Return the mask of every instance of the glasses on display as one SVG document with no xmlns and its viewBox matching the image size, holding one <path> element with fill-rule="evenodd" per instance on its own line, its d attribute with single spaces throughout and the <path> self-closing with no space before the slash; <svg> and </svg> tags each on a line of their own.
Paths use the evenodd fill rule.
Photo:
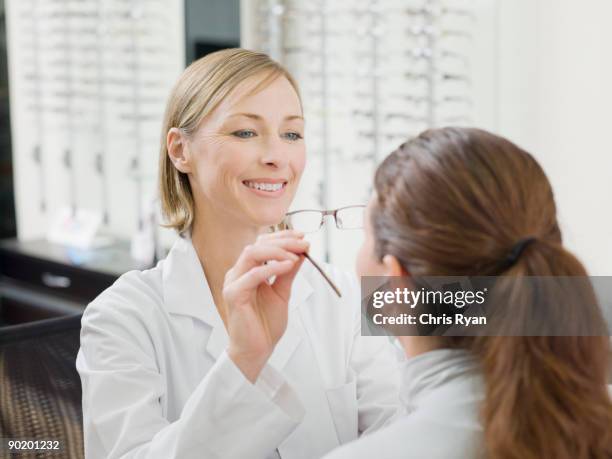
<svg viewBox="0 0 612 459">
<path fill-rule="evenodd" d="M 252 0 L 259 5 L 260 18 L 254 30 L 260 48 L 274 51 L 299 79 L 305 97 L 310 129 L 312 146 L 324 177 L 350 164 L 361 168 L 369 174 L 373 165 L 401 143 L 427 128 L 447 124 L 463 124 L 473 117 L 471 50 L 475 36 L 473 6 L 468 0 L 343 0 L 332 2 L 321 0 L 306 2 L 295 0 Z M 327 215 L 333 216 L 338 229 L 357 229 L 363 227 L 363 207 L 350 206 L 334 210 L 302 210 L 289 213 L 283 222 L 286 228 L 295 228 L 307 234 L 323 229 Z M 318 208 L 330 209 L 329 202 L 336 190 L 332 187 L 317 191 L 314 183 L 311 192 Z M 325 233 L 324 240 L 326 257 L 330 257 L 330 240 Z M 354 199 L 361 199 L 360 193 L 353 193 Z M 355 217 L 349 218 L 347 212 L 354 212 Z"/>
<path fill-rule="evenodd" d="M 333 210 L 300 210 L 287 213 L 281 225 L 282 229 L 294 229 L 306 233 L 313 233 L 319 230 L 323 225 L 326 216 L 333 216 L 337 228 L 341 230 L 346 230 L 363 229 L 363 223 L 365 205 L 352 205 Z"/>
</svg>

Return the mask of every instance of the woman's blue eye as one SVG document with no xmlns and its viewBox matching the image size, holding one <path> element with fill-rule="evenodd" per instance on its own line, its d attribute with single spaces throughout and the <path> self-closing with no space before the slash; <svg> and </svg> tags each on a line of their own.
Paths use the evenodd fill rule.
<svg viewBox="0 0 612 459">
<path fill-rule="evenodd" d="M 285 134 L 286 138 L 287 138 L 292 141 L 296 141 L 303 138 L 299 133 L 295 132 L 289 132 Z"/>
<path fill-rule="evenodd" d="M 251 138 L 255 136 L 256 135 L 254 131 L 246 130 L 240 130 L 232 133 L 233 136 L 243 139 Z"/>
</svg>

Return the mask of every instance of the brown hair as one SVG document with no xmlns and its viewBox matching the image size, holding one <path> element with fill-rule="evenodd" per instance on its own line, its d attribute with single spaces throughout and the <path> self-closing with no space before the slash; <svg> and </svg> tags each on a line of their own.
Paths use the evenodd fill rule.
<svg viewBox="0 0 612 459">
<path fill-rule="evenodd" d="M 371 215 L 377 256 L 394 255 L 412 276 L 502 276 L 508 280 L 529 276 L 587 276 L 585 269 L 573 255 L 563 248 L 552 189 L 542 169 L 531 155 L 507 140 L 479 129 L 445 128 L 427 131 L 402 145 L 382 162 L 375 175 L 376 198 Z M 481 412 L 485 435 L 485 455 L 492 458 L 612 458 L 612 404 L 606 385 L 610 351 L 609 336 L 492 336 L 440 338 L 442 346 L 468 348 L 481 363 L 486 389 L 485 399 Z M 566 330 L 580 330 L 585 321 L 603 321 L 591 289 L 580 292 L 595 308 L 567 324 Z M 526 238 L 533 238 L 513 264 L 508 265 L 507 256 L 515 245 Z M 540 305 L 527 292 L 511 291 L 529 300 L 520 303 L 528 310 Z M 572 301 L 557 294 L 556 304 Z M 520 289 L 521 285 L 516 281 L 511 288 Z M 529 315 L 529 310 L 513 313 Z"/>
<path fill-rule="evenodd" d="M 256 75 L 261 76 L 261 81 L 251 90 L 252 94 L 265 87 L 280 76 L 286 77 L 300 98 L 298 84 L 285 68 L 265 54 L 239 48 L 231 48 L 211 53 L 195 61 L 186 68 L 176 83 L 168 99 L 161 133 L 159 163 L 159 186 L 162 214 L 166 222 L 163 226 L 176 229 L 180 235 L 190 229 L 195 215 L 194 200 L 187 175 L 176 169 L 168 154 L 167 143 L 167 134 L 171 128 L 179 128 L 185 135 L 190 136 L 196 131 L 203 119 L 217 107 L 219 103 L 240 85 L 246 79 Z"/>
</svg>

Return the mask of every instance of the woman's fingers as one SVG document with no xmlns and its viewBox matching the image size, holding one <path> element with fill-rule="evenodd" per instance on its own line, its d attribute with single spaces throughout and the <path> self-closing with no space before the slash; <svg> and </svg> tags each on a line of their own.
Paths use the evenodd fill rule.
<svg viewBox="0 0 612 459">
<path fill-rule="evenodd" d="M 299 256 L 276 245 L 251 245 L 245 247 L 242 252 L 233 268 L 228 271 L 226 275 L 226 280 L 230 280 L 238 278 L 252 268 L 273 260 L 277 261 L 294 260 Z"/>
<path fill-rule="evenodd" d="M 294 253 L 299 254 L 307 252 L 310 246 L 310 242 L 304 239 L 288 238 L 278 239 L 266 240 L 263 244 L 267 246 L 275 246 Z"/>
<path fill-rule="evenodd" d="M 245 247 L 232 270 L 231 277 L 236 279 L 251 269 L 268 261 L 275 260 L 279 261 L 286 260 L 290 260 L 297 261 L 298 255 L 307 251 L 309 247 L 309 242 L 303 239 L 287 238 L 280 239 L 273 239 L 264 241 Z"/>
<path fill-rule="evenodd" d="M 299 260 L 293 264 L 289 271 L 280 275 L 277 275 L 273 287 L 281 296 L 289 298 L 293 281 L 296 275 L 304 261 L 306 257 L 300 256 Z"/>
<path fill-rule="evenodd" d="M 274 261 L 267 264 L 255 267 L 251 269 L 238 278 L 228 286 L 224 294 L 230 298 L 234 295 L 240 292 L 244 292 L 256 289 L 261 283 L 266 282 L 271 277 L 276 276 L 278 277 L 290 272 L 298 261 L 291 259 L 292 260 Z"/>
<path fill-rule="evenodd" d="M 284 230 L 280 231 L 271 233 L 263 233 L 258 236 L 257 242 L 261 242 L 271 240 L 287 238 L 298 238 L 300 239 L 304 237 L 304 233 L 296 230 Z"/>
</svg>

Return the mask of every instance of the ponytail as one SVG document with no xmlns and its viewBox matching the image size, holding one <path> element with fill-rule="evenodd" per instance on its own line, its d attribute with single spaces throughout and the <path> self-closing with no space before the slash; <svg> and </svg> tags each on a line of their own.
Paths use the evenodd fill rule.
<svg viewBox="0 0 612 459">
<path fill-rule="evenodd" d="M 487 457 L 499 459 L 582 458 L 612 458 L 612 403 L 606 387 L 610 340 L 607 336 L 495 336 L 475 338 L 470 347 L 480 357 L 486 388 L 486 397 L 482 409 Z M 531 276 L 587 276 L 585 269 L 577 259 L 557 243 L 534 240 L 504 275 L 516 278 Z M 581 299 L 580 304 L 592 310 L 580 310 L 580 316 L 566 325 L 575 328 L 578 335 L 581 325 L 580 320 L 592 323 L 605 323 L 589 285 L 583 284 L 581 291 L 574 291 L 571 297 L 561 295 L 557 292 L 547 292 L 547 301 L 556 305 L 560 311 L 575 309 L 576 299 Z M 540 305 L 516 303 L 514 307 L 532 311 Z M 566 320 L 558 315 L 551 315 L 550 320 Z"/>
<path fill-rule="evenodd" d="M 468 347 L 479 356 L 485 380 L 486 395 L 481 414 L 484 427 L 487 458 L 499 459 L 543 459 L 612 458 L 612 404 L 606 386 L 610 342 L 607 336 L 498 336 L 474 338 Z M 586 271 L 577 259 L 558 244 L 534 240 L 504 275 L 518 279 L 529 276 L 587 276 Z M 591 310 L 580 309 L 580 317 L 573 317 L 565 326 L 574 327 L 576 335 L 580 334 L 581 327 L 605 323 L 589 285 L 578 283 L 579 291 L 573 290 L 571 297 L 554 291 L 546 292 L 547 300 L 562 310 L 575 309 L 575 300 Z M 539 304 L 520 301 L 516 303 L 522 308 L 535 309 Z M 520 281 L 512 284 L 519 288 L 523 285 Z"/>
</svg>

